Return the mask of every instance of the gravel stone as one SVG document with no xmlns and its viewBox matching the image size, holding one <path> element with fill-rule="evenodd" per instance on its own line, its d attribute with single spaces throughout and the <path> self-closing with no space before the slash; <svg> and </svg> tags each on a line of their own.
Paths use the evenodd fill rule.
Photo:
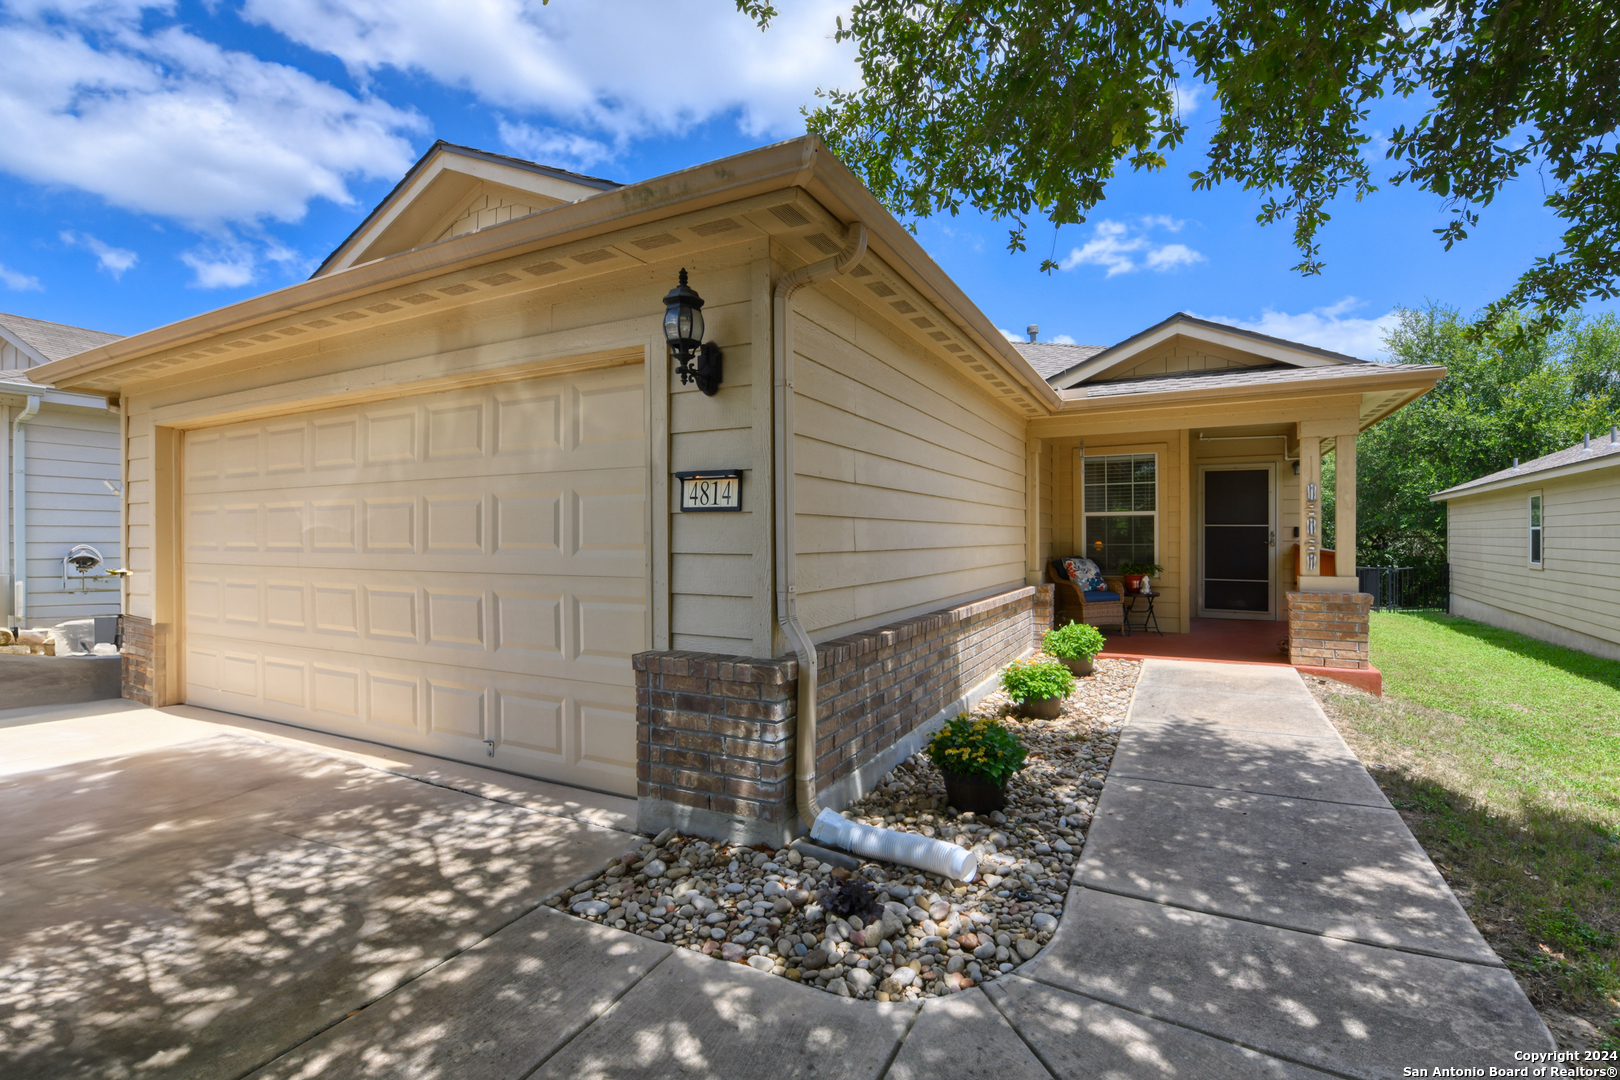
<svg viewBox="0 0 1620 1080">
<path fill-rule="evenodd" d="M 797 848 L 766 852 L 664 831 L 640 849 L 610 861 L 595 878 L 546 902 L 579 917 L 796 980 L 837 995 L 872 1000 L 907 1001 L 959 992 L 1000 977 L 1036 955 L 1056 928 L 1141 666 L 1133 661 L 1099 660 L 1094 675 L 1083 678 L 1057 721 L 1027 720 L 1011 715 L 1011 703 L 999 692 L 983 700 L 973 713 L 1000 717 L 1028 749 L 1027 767 L 1008 782 L 1008 809 L 987 815 L 959 814 L 946 805 L 942 778 L 923 752 L 903 761 L 843 814 L 862 823 L 931 837 L 972 849 L 980 856 L 980 877 L 972 883 L 949 881 L 900 865 L 865 863 L 840 853 L 872 886 L 882 912 L 839 919 L 824 913 L 829 890 L 852 873 Z"/>
</svg>

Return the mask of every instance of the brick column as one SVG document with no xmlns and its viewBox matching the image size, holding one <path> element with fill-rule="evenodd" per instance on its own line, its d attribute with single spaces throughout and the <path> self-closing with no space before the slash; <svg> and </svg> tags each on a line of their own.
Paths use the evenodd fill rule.
<svg viewBox="0 0 1620 1080">
<path fill-rule="evenodd" d="M 1055 626 L 1055 585 L 1049 584 L 1036 585 L 1036 594 L 1034 600 L 1034 625 L 1033 645 L 1037 650 L 1041 647 L 1044 634 Z"/>
<path fill-rule="evenodd" d="M 148 706 L 155 705 L 155 680 L 160 658 L 157 653 L 157 640 L 152 622 L 146 618 L 125 614 L 118 616 L 118 634 L 121 646 L 121 696 Z"/>
<path fill-rule="evenodd" d="M 690 652 L 646 652 L 633 656 L 637 694 L 638 829 L 650 834 L 672 825 L 682 831 L 735 842 L 784 844 L 796 834 L 792 781 L 798 664 L 793 660 L 769 660 Z"/>
<path fill-rule="evenodd" d="M 1290 660 L 1295 666 L 1344 669 L 1371 669 L 1369 643 L 1369 613 L 1374 597 L 1364 593 L 1288 592 L 1286 596 L 1288 611 Z"/>
</svg>

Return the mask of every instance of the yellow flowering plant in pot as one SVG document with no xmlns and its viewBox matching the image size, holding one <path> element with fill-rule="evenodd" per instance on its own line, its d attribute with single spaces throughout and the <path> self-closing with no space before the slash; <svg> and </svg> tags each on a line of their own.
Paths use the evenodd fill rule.
<svg viewBox="0 0 1620 1080">
<path fill-rule="evenodd" d="M 1024 767 L 1027 752 L 1018 737 L 993 717 L 977 717 L 964 713 L 949 721 L 928 744 L 929 757 L 944 776 L 948 803 L 960 812 L 987 812 L 1002 809 L 1006 804 L 1005 788 L 1013 775 Z"/>
</svg>

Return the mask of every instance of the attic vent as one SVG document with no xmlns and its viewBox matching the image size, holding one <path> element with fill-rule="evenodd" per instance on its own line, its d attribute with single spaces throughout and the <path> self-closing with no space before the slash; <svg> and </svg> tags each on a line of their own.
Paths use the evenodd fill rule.
<svg viewBox="0 0 1620 1080">
<path fill-rule="evenodd" d="M 495 274 L 478 279 L 487 285 L 494 286 L 502 285 L 519 280 L 516 276 L 505 272 Z"/>
<path fill-rule="evenodd" d="M 535 264 L 523 268 L 524 272 L 536 276 L 542 276 L 563 271 L 565 268 L 562 264 L 552 261 Z"/>
<path fill-rule="evenodd" d="M 357 311 L 350 311 L 336 314 L 335 318 L 346 321 L 353 321 L 369 317 L 365 313 Z"/>
<path fill-rule="evenodd" d="M 635 246 L 643 250 L 650 250 L 679 243 L 678 237 L 668 233 L 662 233 L 631 241 Z"/>
<path fill-rule="evenodd" d="M 475 291 L 475 286 L 463 283 L 440 288 L 438 291 L 446 295 L 455 296 L 463 295 Z"/>
<path fill-rule="evenodd" d="M 948 352 L 959 353 L 965 351 L 963 346 L 955 343 L 950 343 L 945 346 Z"/>
<path fill-rule="evenodd" d="M 307 332 L 303 328 L 295 326 L 290 326 L 276 331 L 276 333 L 285 336 L 294 336 Z"/>
<path fill-rule="evenodd" d="M 251 341 L 244 339 L 238 339 L 238 340 L 227 342 L 226 345 L 231 348 L 238 348 L 249 347 L 252 343 Z"/>
<path fill-rule="evenodd" d="M 863 265 L 860 265 L 849 271 L 849 276 L 859 278 L 870 276 L 872 271 Z"/>
<path fill-rule="evenodd" d="M 771 213 L 785 224 L 791 227 L 797 227 L 806 225 L 810 223 L 810 219 L 803 214 L 797 207 L 791 204 L 783 204 L 771 208 Z"/>
<path fill-rule="evenodd" d="M 843 249 L 826 234 L 817 232 L 806 237 L 809 243 L 825 254 L 831 255 L 840 253 Z"/>
<path fill-rule="evenodd" d="M 942 342 L 949 340 L 949 334 L 941 331 L 934 331 L 928 336 L 933 340 Z"/>
<path fill-rule="evenodd" d="M 866 286 L 879 297 L 886 297 L 895 295 L 895 290 L 882 281 L 870 283 Z"/>
<path fill-rule="evenodd" d="M 740 223 L 730 218 L 723 218 L 693 226 L 690 231 L 701 237 L 705 237 L 742 228 Z"/>
<path fill-rule="evenodd" d="M 265 334 L 257 335 L 253 337 L 254 341 L 265 343 L 275 341 L 275 335 L 267 333 Z"/>
<path fill-rule="evenodd" d="M 213 355 L 221 354 L 229 351 L 230 350 L 226 347 L 222 345 L 210 348 L 204 351 L 208 354 Z"/>
<path fill-rule="evenodd" d="M 305 325 L 316 329 L 320 329 L 335 325 L 330 319 L 320 318 L 306 323 Z"/>
<path fill-rule="evenodd" d="M 579 253 L 572 257 L 575 262 L 586 265 L 597 263 L 614 258 L 614 253 L 605 249 L 598 249 Z"/>
<path fill-rule="evenodd" d="M 896 310 L 902 314 L 908 314 L 918 310 L 907 301 L 901 300 L 893 302 L 891 306 Z"/>
<path fill-rule="evenodd" d="M 927 329 L 932 328 L 935 324 L 929 319 L 925 317 L 918 317 L 911 320 L 914 324 L 920 328 Z"/>
<path fill-rule="evenodd" d="M 435 302 L 440 298 L 429 293 L 420 293 L 402 297 L 405 302 L 414 305 L 420 305 Z"/>
<path fill-rule="evenodd" d="M 399 305 L 386 302 L 368 306 L 368 310 L 381 314 L 394 311 L 399 309 Z"/>
</svg>

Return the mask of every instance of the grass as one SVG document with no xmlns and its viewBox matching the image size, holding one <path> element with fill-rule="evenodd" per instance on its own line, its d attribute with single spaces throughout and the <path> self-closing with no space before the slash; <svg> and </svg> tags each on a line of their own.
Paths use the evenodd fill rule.
<svg viewBox="0 0 1620 1080">
<path fill-rule="evenodd" d="M 1565 1047 L 1620 1049 L 1620 664 L 1463 619 L 1436 613 L 1373 613 L 1371 629 L 1372 659 L 1384 674 L 1386 696 L 1381 699 L 1325 684 L 1324 705 L 1463 902 L 1479 929 L 1512 969 Z M 1598 1030 L 1568 1020 L 1578 1016 Z"/>
</svg>

